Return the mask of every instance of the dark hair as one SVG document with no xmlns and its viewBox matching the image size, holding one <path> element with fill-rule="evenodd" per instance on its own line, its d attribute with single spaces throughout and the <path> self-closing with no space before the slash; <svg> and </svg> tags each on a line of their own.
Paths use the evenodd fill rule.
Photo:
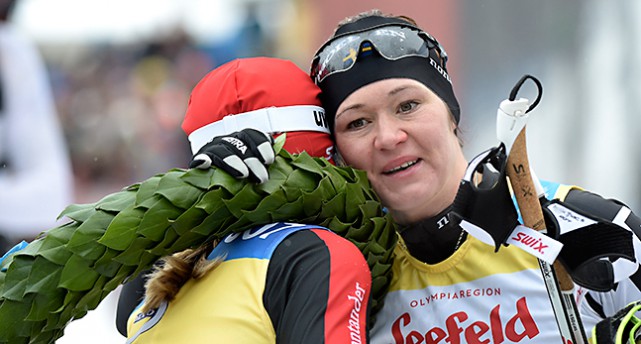
<svg viewBox="0 0 641 344">
<path fill-rule="evenodd" d="M 347 17 L 339 22 L 333 32 L 332 38 L 340 28 L 346 25 L 357 21 L 361 19 L 373 16 L 376 16 L 390 18 L 395 18 L 405 20 L 413 25 L 418 27 L 418 23 L 412 18 L 407 16 L 401 15 L 393 15 L 384 13 L 378 9 L 373 9 L 368 11 L 362 12 L 353 16 Z"/>
</svg>

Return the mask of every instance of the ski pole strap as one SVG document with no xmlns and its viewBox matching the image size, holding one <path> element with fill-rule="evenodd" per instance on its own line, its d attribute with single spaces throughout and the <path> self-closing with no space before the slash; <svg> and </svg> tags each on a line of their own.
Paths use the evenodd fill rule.
<svg viewBox="0 0 641 344">
<path fill-rule="evenodd" d="M 635 301 L 618 312 L 613 316 L 600 321 L 592 330 L 592 344 L 630 344 L 641 343 L 641 320 L 634 314 L 641 309 L 641 301 Z"/>
</svg>

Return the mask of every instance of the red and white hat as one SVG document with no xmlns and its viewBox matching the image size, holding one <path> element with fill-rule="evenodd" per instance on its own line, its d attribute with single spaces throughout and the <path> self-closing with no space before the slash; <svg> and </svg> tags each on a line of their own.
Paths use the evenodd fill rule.
<svg viewBox="0 0 641 344">
<path fill-rule="evenodd" d="M 182 128 L 188 136 L 194 154 L 214 137 L 224 135 L 247 128 L 252 128 L 273 134 L 288 132 L 284 148 L 291 153 L 298 153 L 305 151 L 312 156 L 331 158 L 334 149 L 324 112 L 319 99 L 320 90 L 306 73 L 291 61 L 265 57 L 237 59 L 222 65 L 207 74 L 192 90 Z"/>
</svg>

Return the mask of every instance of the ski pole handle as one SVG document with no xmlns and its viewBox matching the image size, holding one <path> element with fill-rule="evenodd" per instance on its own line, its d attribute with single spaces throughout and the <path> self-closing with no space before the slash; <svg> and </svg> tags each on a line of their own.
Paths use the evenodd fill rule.
<svg viewBox="0 0 641 344">
<path fill-rule="evenodd" d="M 519 208 L 524 225 L 535 230 L 546 231 L 545 220 L 539 199 L 544 195 L 544 191 L 529 164 L 526 141 L 526 126 L 529 116 L 529 112 L 536 107 L 542 96 L 542 86 L 539 80 L 532 76 L 524 75 L 512 90 L 509 97 L 500 104 L 497 113 L 497 137 L 505 146 L 508 153 L 507 166 L 507 175 Z M 538 262 L 543 277 L 562 339 L 564 344 L 581 344 L 588 343 L 574 296 L 574 284 L 568 272 L 557 259 L 552 265 L 539 258 Z M 528 100 L 523 98 L 516 99 L 516 95 L 523 84 L 528 79 L 532 80 L 538 88 L 538 96 L 531 105 Z"/>
<path fill-rule="evenodd" d="M 535 177 L 532 176 L 527 154 L 525 129 L 524 127 L 515 140 L 507 160 L 508 168 L 507 173 L 520 210 L 524 226 L 540 231 L 546 231 L 546 227 L 538 192 L 534 182 Z M 562 291 L 573 291 L 574 287 L 574 283 L 566 269 L 557 259 L 553 265 L 556 272 L 559 285 Z"/>
<path fill-rule="evenodd" d="M 518 135 L 509 154 L 507 161 L 508 166 L 507 173 L 520 210 L 524 226 L 540 231 L 546 231 L 546 227 L 537 189 L 534 183 L 535 177 L 532 176 L 527 154 L 525 126 Z M 574 288 L 574 283 L 564 266 L 557 259 L 553 265 L 556 272 L 559 285 L 562 291 L 572 291 Z"/>
<path fill-rule="evenodd" d="M 540 231 L 546 231 L 545 222 L 538 194 L 531 171 L 527 154 L 525 128 L 524 126 L 514 142 L 507 159 L 507 173 L 525 226 Z M 571 339 L 571 343 L 578 344 L 588 343 L 574 296 L 574 284 L 568 272 L 557 259 L 550 269 L 549 264 L 538 260 L 544 275 L 549 271 L 555 276 L 560 292 L 562 313 L 558 309 L 554 311 L 562 314 L 556 314 L 559 327 L 562 335 L 567 339 Z M 548 291 L 552 294 L 556 293 L 553 286 L 548 285 Z M 566 319 L 558 319 L 562 316 Z"/>
<path fill-rule="evenodd" d="M 517 84 L 512 91 L 509 98 L 501 103 L 497 112 L 497 137 L 505 145 L 508 156 L 506 169 L 508 178 L 518 205 L 524 225 L 535 230 L 542 231 L 546 230 L 545 222 L 539 198 L 544 195 L 539 181 L 532 171 L 528 158 L 526 140 L 526 125 L 529 117 L 528 113 L 537 105 L 541 97 L 542 87 L 538 79 L 526 74 Z M 568 272 L 557 259 L 552 265 L 540 259 L 538 261 L 557 322 L 564 343 L 579 344 L 588 343 L 582 324 L 574 296 L 574 284 Z M 540 93 L 537 98 L 531 105 L 525 98 L 516 99 L 516 94 L 523 82 L 528 79 L 534 80 Z"/>
</svg>

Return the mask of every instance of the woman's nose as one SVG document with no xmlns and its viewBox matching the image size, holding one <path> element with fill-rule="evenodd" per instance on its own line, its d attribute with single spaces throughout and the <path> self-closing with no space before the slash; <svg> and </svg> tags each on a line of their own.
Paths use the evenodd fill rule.
<svg viewBox="0 0 641 344">
<path fill-rule="evenodd" d="M 384 150 L 393 149 L 397 145 L 407 140 L 408 135 L 401 121 L 396 120 L 393 118 L 387 118 L 382 116 L 377 123 L 376 134 L 374 142 L 375 148 Z"/>
</svg>

